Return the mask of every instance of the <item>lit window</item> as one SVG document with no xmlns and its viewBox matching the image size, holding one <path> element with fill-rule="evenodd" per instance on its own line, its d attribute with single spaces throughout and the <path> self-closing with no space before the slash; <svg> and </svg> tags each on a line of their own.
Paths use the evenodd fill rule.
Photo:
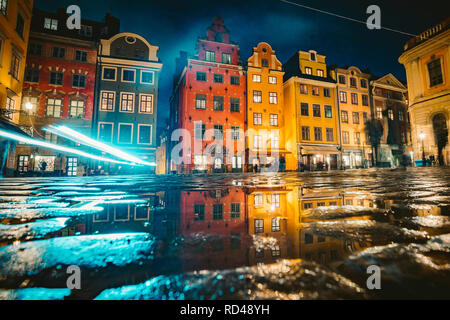
<svg viewBox="0 0 450 320">
<path fill-rule="evenodd" d="M 340 102 L 345 103 L 347 102 L 347 96 L 346 92 L 340 91 L 339 94 L 340 98 Z"/>
<path fill-rule="evenodd" d="M 261 103 L 262 101 L 262 92 L 260 91 L 253 91 L 253 102 L 257 103 Z"/>
<path fill-rule="evenodd" d="M 205 59 L 206 61 L 215 62 L 215 52 L 211 51 L 205 51 Z"/>
<path fill-rule="evenodd" d="M 70 105 L 69 114 L 69 118 L 84 118 L 85 112 L 85 101 L 83 100 L 71 100 Z"/>
<path fill-rule="evenodd" d="M 324 71 L 320 69 L 318 69 L 317 72 L 317 76 L 322 77 L 324 76 Z"/>
<path fill-rule="evenodd" d="M 277 104 L 277 93 L 275 92 L 269 92 L 269 103 L 272 104 Z"/>
<path fill-rule="evenodd" d="M 262 114 L 260 113 L 253 113 L 253 119 L 254 125 L 262 125 Z"/>
<path fill-rule="evenodd" d="M 359 112 L 353 112 L 352 115 L 353 120 L 353 124 L 359 124 L 360 122 Z"/>
<path fill-rule="evenodd" d="M 308 92 L 307 85 L 303 84 L 300 84 L 300 93 L 303 94 L 308 94 Z"/>
<path fill-rule="evenodd" d="M 222 63 L 226 64 L 230 64 L 231 62 L 231 54 L 227 53 L 222 53 Z"/>
<path fill-rule="evenodd" d="M 332 107 L 328 105 L 325 105 L 324 108 L 325 118 L 332 118 Z"/>
<path fill-rule="evenodd" d="M 224 109 L 224 100 L 223 96 L 214 96 L 213 99 L 213 109 L 219 111 L 223 111 Z"/>
<path fill-rule="evenodd" d="M 0 12 L 5 16 L 7 16 L 7 12 L 8 0 L 0 0 Z"/>
<path fill-rule="evenodd" d="M 256 74 L 255 74 L 252 76 L 253 82 L 261 82 L 261 76 Z"/>
<path fill-rule="evenodd" d="M 196 104 L 196 109 L 206 109 L 206 95 L 198 94 L 196 96 L 196 101 L 195 106 Z"/>
<path fill-rule="evenodd" d="M 274 149 L 275 150 L 279 148 L 279 137 L 275 135 L 272 135 L 271 138 L 271 149 Z"/>
<path fill-rule="evenodd" d="M 280 219 L 278 218 L 272 218 L 272 232 L 279 232 L 281 228 L 280 227 Z"/>
<path fill-rule="evenodd" d="M 123 112 L 133 112 L 134 110 L 134 94 L 130 93 L 121 93 L 121 98 L 120 111 Z"/>
<path fill-rule="evenodd" d="M 270 125 L 273 126 L 278 126 L 278 114 L 270 114 Z"/>
<path fill-rule="evenodd" d="M 273 76 L 269 76 L 268 80 L 270 84 L 276 84 L 277 82 L 277 78 Z"/>
<path fill-rule="evenodd" d="M 261 194 L 257 194 L 259 195 L 254 195 L 254 207 L 257 208 L 262 206 L 263 204 L 263 195 Z"/>
<path fill-rule="evenodd" d="M 321 95 L 320 94 L 319 91 L 319 87 L 313 86 L 311 91 L 312 93 L 312 95 L 317 96 Z"/>
<path fill-rule="evenodd" d="M 264 231 L 264 220 L 262 219 L 256 219 L 254 220 L 255 228 L 255 233 L 263 233 Z M 255 196 L 255 200 L 256 202 L 256 197 L 258 196 Z"/>
<path fill-rule="evenodd" d="M 341 119 L 342 123 L 348 123 L 348 112 L 346 111 L 341 111 Z"/>
<path fill-rule="evenodd" d="M 46 114 L 47 116 L 54 117 L 58 118 L 61 117 L 62 99 L 56 98 L 49 98 L 47 99 Z"/>
<path fill-rule="evenodd" d="M 255 134 L 254 138 L 254 142 L 253 147 L 256 149 L 260 149 L 262 145 L 262 137 L 260 136 L 256 136 Z"/>
<path fill-rule="evenodd" d="M 45 18 L 44 23 L 44 28 L 50 30 L 57 30 L 58 28 L 58 20 L 49 18 Z"/>
<path fill-rule="evenodd" d="M 110 92 L 102 91 L 101 94 L 101 99 L 100 110 L 105 111 L 112 111 L 114 110 L 115 92 Z"/>
<path fill-rule="evenodd" d="M 141 113 L 153 113 L 153 95 L 145 94 L 141 94 L 140 97 L 140 107 L 139 109 Z"/>
<path fill-rule="evenodd" d="M 312 68 L 308 67 L 305 67 L 305 73 L 309 75 L 312 75 Z"/>
</svg>

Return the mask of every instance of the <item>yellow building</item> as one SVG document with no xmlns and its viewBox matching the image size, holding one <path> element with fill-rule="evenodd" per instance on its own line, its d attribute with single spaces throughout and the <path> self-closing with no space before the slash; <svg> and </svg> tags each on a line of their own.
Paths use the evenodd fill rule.
<svg viewBox="0 0 450 320">
<path fill-rule="evenodd" d="M 0 2 L 0 110 L 2 116 L 12 122 L 17 124 L 19 120 L 19 113 L 21 102 L 22 86 L 24 78 L 25 65 L 32 12 L 33 0 L 5 0 Z"/>
<path fill-rule="evenodd" d="M 408 112 L 410 117 L 411 133 L 414 160 L 422 160 L 423 155 L 427 158 L 433 156 L 438 161 L 438 146 L 436 136 L 441 136 L 440 141 L 445 140 L 446 129 L 448 141 L 448 130 L 450 123 L 450 16 L 446 20 L 434 26 L 408 41 L 404 47 L 404 53 L 399 57 L 399 61 L 406 68 L 408 91 Z M 442 151 L 442 164 L 450 165 L 450 146 L 448 142 Z"/>
<path fill-rule="evenodd" d="M 291 114 L 290 120 L 291 124 L 287 126 L 286 135 L 295 135 L 297 143 L 297 157 L 300 170 L 311 170 L 336 169 L 340 167 L 339 147 L 339 131 L 336 101 L 336 82 L 328 75 L 325 56 L 317 54 L 314 50 L 308 52 L 298 51 L 284 66 L 285 76 L 284 89 L 285 112 Z"/>
<path fill-rule="evenodd" d="M 332 76 L 337 82 L 337 88 L 340 117 L 339 116 L 341 134 L 340 141 L 342 148 L 342 166 L 345 168 L 363 168 L 371 166 L 371 147 L 365 129 L 365 122 L 370 119 L 371 113 L 369 99 L 369 81 L 370 75 L 362 72 L 359 68 L 352 66 L 346 69 L 342 68 L 336 68 L 331 72 Z"/>
<path fill-rule="evenodd" d="M 253 54 L 248 60 L 247 83 L 248 100 L 247 109 L 247 128 L 248 132 L 246 136 L 248 148 L 247 153 L 247 163 L 253 166 L 257 165 L 262 169 L 261 171 L 269 170 L 273 171 L 296 170 L 296 159 L 292 156 L 295 149 L 295 138 L 285 134 L 285 114 L 283 96 L 283 79 L 282 64 L 277 58 L 274 51 L 268 43 L 260 42 L 257 47 L 253 49 Z"/>
</svg>

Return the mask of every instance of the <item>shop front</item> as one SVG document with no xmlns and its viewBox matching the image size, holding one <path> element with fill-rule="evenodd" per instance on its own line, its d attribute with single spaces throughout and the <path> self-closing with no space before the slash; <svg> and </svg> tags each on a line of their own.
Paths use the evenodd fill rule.
<svg viewBox="0 0 450 320">
<path fill-rule="evenodd" d="M 339 159 L 339 150 L 337 149 L 337 145 L 329 145 L 325 146 L 315 145 L 314 146 L 308 145 L 301 145 L 299 149 L 300 153 L 299 155 L 300 163 L 299 171 L 309 171 L 332 170 L 336 170 L 340 167 L 338 165 Z"/>
</svg>

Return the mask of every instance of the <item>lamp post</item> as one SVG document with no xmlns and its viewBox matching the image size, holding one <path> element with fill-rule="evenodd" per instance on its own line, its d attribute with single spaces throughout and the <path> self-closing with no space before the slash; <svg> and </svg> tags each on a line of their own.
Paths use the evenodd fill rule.
<svg viewBox="0 0 450 320">
<path fill-rule="evenodd" d="M 424 143 L 425 135 L 423 132 L 419 134 L 419 138 L 421 139 L 422 143 L 422 166 L 426 166 L 425 161 L 425 156 Z"/>
</svg>

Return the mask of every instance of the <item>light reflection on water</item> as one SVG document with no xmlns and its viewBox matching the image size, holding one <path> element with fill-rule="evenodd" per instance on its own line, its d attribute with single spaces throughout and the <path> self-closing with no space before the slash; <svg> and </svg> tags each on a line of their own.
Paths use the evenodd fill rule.
<svg viewBox="0 0 450 320">
<path fill-rule="evenodd" d="M 70 298 L 93 298 L 106 288 L 137 284 L 160 275 L 188 274 L 193 271 L 234 269 L 242 267 L 273 264 L 283 259 L 299 259 L 316 263 L 322 267 L 340 274 L 340 268 L 349 264 L 357 253 L 364 254 L 368 248 L 395 244 L 406 247 L 410 244 L 424 245 L 437 236 L 450 233 L 449 213 L 450 197 L 449 187 L 450 169 L 416 168 L 403 172 L 384 170 L 371 170 L 325 173 L 289 173 L 273 175 L 267 174 L 176 176 L 139 176 L 63 178 L 24 178 L 0 180 L 0 264 L 4 264 L 0 273 L 0 289 L 16 289 L 26 281 L 25 287 L 65 288 L 64 266 L 77 263 L 90 274 L 85 281 L 86 289 L 72 294 Z M 57 246 L 67 254 L 78 247 L 87 249 L 68 261 L 58 256 L 51 239 L 58 239 Z M 123 234 L 148 234 L 149 238 L 135 240 L 131 236 L 125 244 L 120 239 Z M 102 251 L 91 243 L 90 235 L 102 241 Z M 346 271 L 342 274 L 361 284 L 359 277 Z M 449 263 L 448 251 L 442 250 L 443 264 Z M 35 253 L 27 260 L 21 261 L 28 251 Z M 395 297 L 395 290 L 385 294 L 380 297 Z M 106 264 L 93 263 L 98 259 L 108 259 Z M 150 246 L 142 246 L 141 241 L 148 241 Z M 109 249 L 113 256 L 105 258 Z"/>
</svg>

